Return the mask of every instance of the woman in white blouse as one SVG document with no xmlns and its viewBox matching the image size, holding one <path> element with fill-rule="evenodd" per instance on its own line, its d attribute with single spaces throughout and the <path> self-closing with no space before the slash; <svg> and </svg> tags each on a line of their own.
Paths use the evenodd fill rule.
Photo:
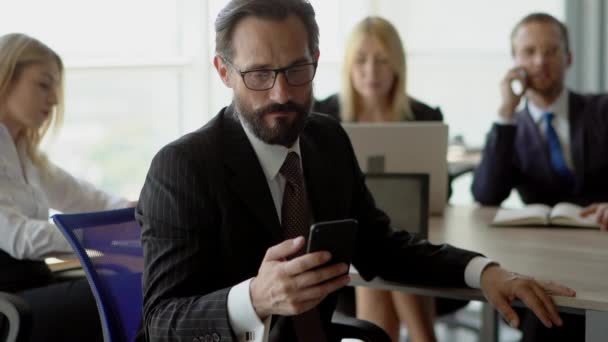
<svg viewBox="0 0 608 342">
<path fill-rule="evenodd" d="M 48 220 L 50 207 L 62 212 L 94 211 L 126 207 L 132 204 L 126 200 L 112 196 L 96 189 L 91 185 L 75 178 L 49 161 L 39 149 L 39 143 L 49 128 L 57 130 L 62 120 L 63 63 L 57 54 L 41 42 L 24 34 L 15 33 L 0 36 L 0 291 L 15 292 L 31 304 L 33 315 L 32 341 L 85 341 L 101 339 L 101 330 L 94 300 L 85 278 L 66 282 L 58 282 L 43 261 L 44 257 L 57 253 L 71 252 L 71 248 L 58 229 Z"/>
</svg>

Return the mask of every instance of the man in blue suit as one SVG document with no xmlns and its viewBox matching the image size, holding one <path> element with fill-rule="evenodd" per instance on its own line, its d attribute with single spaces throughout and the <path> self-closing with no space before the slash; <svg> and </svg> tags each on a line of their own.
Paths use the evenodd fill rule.
<svg viewBox="0 0 608 342">
<path fill-rule="evenodd" d="M 502 104 L 499 109 L 499 120 L 493 126 L 488 136 L 481 163 L 476 171 L 472 188 L 475 199 L 485 205 L 498 205 L 508 197 L 513 188 L 517 189 L 524 203 L 541 203 L 552 205 L 564 201 L 586 206 L 595 203 L 583 212 L 587 215 L 597 213 L 597 219 L 605 230 L 608 225 L 608 217 L 605 213 L 608 199 L 608 94 L 581 95 L 568 90 L 564 83 L 566 72 L 572 61 L 567 29 L 563 23 L 548 14 L 534 13 L 523 18 L 515 27 L 511 35 L 512 53 L 516 66 L 509 70 L 501 83 Z M 564 324 L 567 331 L 524 328 L 524 340 L 538 341 L 579 340 L 584 339 L 584 320 L 581 316 L 578 323 Z M 516 93 L 512 88 L 512 82 L 520 82 L 523 91 Z M 517 112 L 520 103 L 523 108 Z"/>
<path fill-rule="evenodd" d="M 608 202 L 608 95 L 581 95 L 568 90 L 564 84 L 565 74 L 572 61 L 566 28 L 560 21 L 546 14 L 537 13 L 525 17 L 515 28 L 512 35 L 512 52 L 516 66 L 508 71 L 501 84 L 502 103 L 499 109 L 499 119 L 489 134 L 481 163 L 476 172 L 473 187 L 473 193 L 476 200 L 486 205 L 498 205 L 509 196 L 512 189 L 516 187 L 524 203 L 545 203 L 551 205 L 563 201 L 586 205 L 596 202 Z M 524 91 L 516 95 L 510 84 L 516 80 L 523 84 Z M 522 111 L 515 111 L 524 96 L 526 101 Z M 556 134 L 558 144 L 554 144 Z"/>
</svg>

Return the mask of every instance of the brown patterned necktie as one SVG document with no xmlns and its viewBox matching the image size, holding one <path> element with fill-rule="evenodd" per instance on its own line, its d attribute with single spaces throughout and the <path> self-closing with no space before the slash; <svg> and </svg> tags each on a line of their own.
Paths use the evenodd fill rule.
<svg viewBox="0 0 608 342">
<path fill-rule="evenodd" d="M 279 171 L 285 178 L 286 182 L 284 192 L 281 214 L 281 220 L 284 231 L 284 237 L 287 239 L 294 238 L 298 236 L 302 236 L 307 240 L 308 234 L 309 215 L 308 215 L 306 194 L 303 177 L 300 166 L 300 158 L 296 152 L 289 152 L 284 162 Z"/>
<path fill-rule="evenodd" d="M 284 176 L 286 181 L 282 204 L 281 217 L 281 221 L 284 232 L 284 237 L 287 239 L 303 236 L 307 240 L 308 234 L 308 226 L 311 221 L 309 216 L 306 193 L 303 176 L 300 165 L 300 159 L 297 152 L 289 152 L 279 172 Z M 293 317 L 292 319 L 295 332 L 300 342 L 319 341 L 327 341 L 322 328 L 319 311 L 315 308 L 306 312 Z M 295 257 L 302 255 L 305 249 L 302 249 Z"/>
</svg>

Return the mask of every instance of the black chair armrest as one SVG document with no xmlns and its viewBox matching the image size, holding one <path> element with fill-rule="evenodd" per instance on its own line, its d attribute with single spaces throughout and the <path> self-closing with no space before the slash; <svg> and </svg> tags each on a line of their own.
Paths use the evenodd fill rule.
<svg viewBox="0 0 608 342">
<path fill-rule="evenodd" d="M 15 295 L 3 292 L 0 292 L 0 315 L 4 316 L 7 327 L 2 327 L 2 331 L 0 336 L 4 337 L 6 342 L 23 342 L 28 341 L 31 330 L 32 315 L 29 305 L 21 298 Z"/>
<path fill-rule="evenodd" d="M 332 320 L 332 328 L 334 331 L 335 336 L 342 338 L 352 338 L 370 342 L 391 342 L 390 338 L 384 330 L 372 323 L 367 321 L 361 320 L 351 317 L 345 316 L 339 313 L 335 313 Z"/>
</svg>

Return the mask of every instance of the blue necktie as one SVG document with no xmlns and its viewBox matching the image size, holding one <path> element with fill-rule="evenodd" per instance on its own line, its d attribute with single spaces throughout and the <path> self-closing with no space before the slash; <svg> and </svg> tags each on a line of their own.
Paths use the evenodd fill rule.
<svg viewBox="0 0 608 342">
<path fill-rule="evenodd" d="M 553 126 L 554 113 L 543 113 L 543 118 L 545 126 L 545 133 L 551 164 L 553 169 L 571 189 L 574 185 L 574 176 L 566 164 L 560 142 L 556 131 Z"/>
</svg>

